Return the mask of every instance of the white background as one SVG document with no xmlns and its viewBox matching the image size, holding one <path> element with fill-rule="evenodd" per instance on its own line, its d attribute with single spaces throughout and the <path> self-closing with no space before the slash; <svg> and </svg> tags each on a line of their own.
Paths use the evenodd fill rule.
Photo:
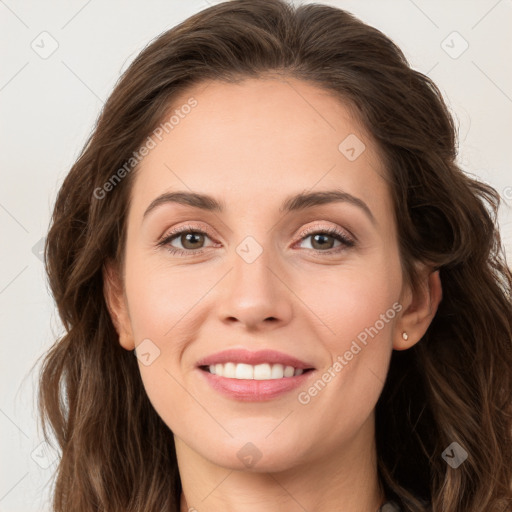
<svg viewBox="0 0 512 512">
<path fill-rule="evenodd" d="M 37 256 L 38 243 L 45 235 L 58 188 L 92 129 L 98 113 L 120 74 L 149 41 L 189 16 L 213 3 L 204 1 L 156 1 L 70 0 L 49 2 L 0 0 L 1 65 L 0 70 L 0 225 L 1 229 L 0 278 L 0 383 L 0 512 L 26 512 L 48 510 L 48 484 L 56 465 L 51 451 L 43 444 L 35 410 L 35 385 L 38 367 L 31 372 L 35 360 L 51 345 L 60 328 L 53 302 L 48 292 L 42 262 Z M 402 49 L 413 67 L 429 75 L 440 87 L 458 123 L 460 136 L 460 163 L 465 170 L 491 184 L 512 203 L 511 141 L 512 101 L 511 46 L 512 40 L 512 0 L 451 1 L 401 0 L 340 1 L 324 2 L 346 9 L 391 37 Z M 502 205 L 500 223 L 509 261 L 512 256 L 512 232 L 510 208 Z M 32 49 L 31 44 L 42 46 L 41 37 L 46 37 L 45 48 L 50 48 L 52 37 L 58 44 L 57 50 L 45 60 Z M 462 49 L 463 40 L 451 35 L 456 30 L 470 46 L 457 58 L 453 58 L 442 48 L 450 45 L 452 54 Z M 52 36 L 39 36 L 44 30 Z"/>
</svg>

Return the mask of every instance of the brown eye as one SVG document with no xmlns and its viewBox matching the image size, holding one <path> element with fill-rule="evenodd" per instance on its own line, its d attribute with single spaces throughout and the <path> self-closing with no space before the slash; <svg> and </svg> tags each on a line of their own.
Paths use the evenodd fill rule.
<svg viewBox="0 0 512 512">
<path fill-rule="evenodd" d="M 179 238 L 180 242 L 181 242 L 184 249 L 188 249 L 192 250 L 196 249 L 201 248 L 201 243 L 204 243 L 204 238 L 205 238 L 204 234 L 197 232 L 186 232 L 188 233 L 183 233 L 174 238 Z"/>
<path fill-rule="evenodd" d="M 166 247 L 172 254 L 187 255 L 192 255 L 201 253 L 208 246 L 205 246 L 205 240 L 210 238 L 207 233 L 199 229 L 190 227 L 186 227 L 170 233 L 156 245 Z"/>
<path fill-rule="evenodd" d="M 354 246 L 356 242 L 350 238 L 344 233 L 334 228 L 329 228 L 321 230 L 317 228 L 316 230 L 311 230 L 302 235 L 301 242 L 311 238 L 310 247 L 304 247 L 319 252 L 329 252 L 332 248 L 334 253 Z M 335 247 L 336 242 L 340 242 Z"/>
<path fill-rule="evenodd" d="M 310 235 L 312 241 L 311 246 L 312 244 L 313 249 L 331 249 L 336 241 L 332 236 L 320 233 L 314 235 Z"/>
</svg>

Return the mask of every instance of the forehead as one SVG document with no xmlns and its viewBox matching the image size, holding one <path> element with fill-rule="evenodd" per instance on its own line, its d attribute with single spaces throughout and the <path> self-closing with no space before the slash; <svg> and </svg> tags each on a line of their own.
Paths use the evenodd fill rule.
<svg viewBox="0 0 512 512">
<path fill-rule="evenodd" d="M 277 208 L 281 198 L 292 192 L 331 188 L 342 188 L 370 203 L 380 202 L 381 210 L 389 209 L 390 205 L 386 184 L 383 178 L 385 172 L 376 146 L 349 106 L 331 93 L 313 84 L 290 78 L 262 78 L 244 80 L 240 83 L 204 82 L 186 90 L 174 99 L 171 110 L 163 117 L 162 124 L 173 116 L 174 123 L 167 125 L 158 138 L 153 135 L 155 146 L 144 158 L 138 168 L 132 196 L 133 208 L 142 208 L 162 192 L 187 189 L 217 196 L 221 193 L 233 207 L 258 207 L 264 197 L 267 205 L 275 198 Z M 184 105 L 196 105 L 191 108 Z"/>
</svg>

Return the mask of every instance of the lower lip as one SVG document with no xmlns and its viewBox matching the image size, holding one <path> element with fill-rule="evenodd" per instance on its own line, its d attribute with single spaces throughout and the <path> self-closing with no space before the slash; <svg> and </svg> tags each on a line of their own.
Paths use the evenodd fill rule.
<svg viewBox="0 0 512 512">
<path fill-rule="evenodd" d="M 311 370 L 300 375 L 291 377 L 285 377 L 278 379 L 261 380 L 247 379 L 238 379 L 222 377 L 200 369 L 198 369 L 211 387 L 224 395 L 237 400 L 246 401 L 263 401 L 272 399 L 282 395 L 302 385 L 315 371 Z"/>
</svg>

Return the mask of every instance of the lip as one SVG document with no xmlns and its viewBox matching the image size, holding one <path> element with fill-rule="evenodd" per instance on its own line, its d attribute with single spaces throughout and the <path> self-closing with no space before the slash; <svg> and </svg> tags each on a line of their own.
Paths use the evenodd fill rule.
<svg viewBox="0 0 512 512">
<path fill-rule="evenodd" d="M 197 370 L 202 377 L 213 389 L 230 398 L 241 401 L 249 401 L 253 402 L 269 400 L 276 398 L 304 384 L 312 375 L 316 374 L 316 370 L 311 370 L 300 375 L 278 379 L 261 380 L 247 379 L 238 379 L 222 377 L 212 374 L 199 368 Z"/>
<path fill-rule="evenodd" d="M 218 363 L 223 364 L 229 362 L 250 364 L 255 365 L 264 363 L 277 364 L 281 364 L 285 366 L 292 366 L 297 369 L 314 369 L 313 365 L 297 358 L 281 352 L 269 349 L 256 351 L 251 351 L 244 349 L 229 349 L 210 355 L 198 361 L 196 366 L 207 366 Z M 291 379 L 295 377 L 287 377 Z"/>
<path fill-rule="evenodd" d="M 243 401 L 262 401 L 274 399 L 302 385 L 316 373 L 313 365 L 295 357 L 278 351 L 267 349 L 268 350 L 251 351 L 244 349 L 229 349 L 207 356 L 197 362 L 197 370 L 202 378 L 215 390 L 232 399 Z M 255 365 L 264 363 L 279 364 L 286 366 L 292 366 L 297 369 L 308 370 L 300 375 L 275 379 L 267 379 L 263 380 L 226 378 L 211 373 L 201 368 L 219 363 L 223 364 L 229 362 Z"/>
</svg>

